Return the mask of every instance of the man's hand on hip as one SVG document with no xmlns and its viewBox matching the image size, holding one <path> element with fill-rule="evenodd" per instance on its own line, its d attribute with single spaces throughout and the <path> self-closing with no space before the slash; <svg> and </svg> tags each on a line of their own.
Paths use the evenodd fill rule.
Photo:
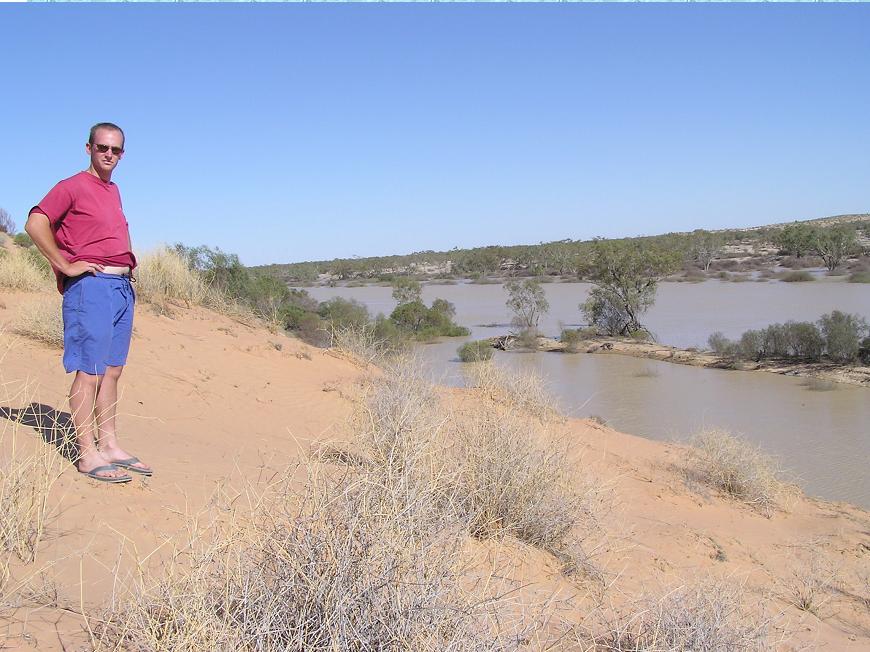
<svg viewBox="0 0 870 652">
<path fill-rule="evenodd" d="M 104 267 L 103 265 L 86 261 L 78 261 L 73 263 L 69 263 L 65 269 L 60 270 L 66 277 L 76 277 L 88 273 L 92 274 L 103 271 Z"/>
</svg>

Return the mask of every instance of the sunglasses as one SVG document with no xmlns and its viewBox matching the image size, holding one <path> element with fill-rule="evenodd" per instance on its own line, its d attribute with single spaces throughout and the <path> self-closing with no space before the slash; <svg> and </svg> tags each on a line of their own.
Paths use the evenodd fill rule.
<svg viewBox="0 0 870 652">
<path fill-rule="evenodd" d="M 111 146 L 104 144 L 91 144 L 92 147 L 96 149 L 96 151 L 102 154 L 106 153 L 111 149 L 112 154 L 116 156 L 120 156 L 124 151 L 122 147 Z"/>
</svg>

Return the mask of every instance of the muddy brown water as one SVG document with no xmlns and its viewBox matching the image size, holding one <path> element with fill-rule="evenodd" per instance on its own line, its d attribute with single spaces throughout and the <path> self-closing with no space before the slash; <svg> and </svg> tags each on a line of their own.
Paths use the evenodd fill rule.
<svg viewBox="0 0 870 652">
<path fill-rule="evenodd" d="M 497 352 L 495 363 L 513 368 L 536 370 L 544 376 L 565 414 L 581 417 L 597 415 L 619 430 L 658 440 L 684 440 L 702 428 L 724 428 L 743 435 L 776 457 L 808 494 L 831 500 L 844 500 L 870 509 L 870 389 L 838 384 L 821 392 L 803 379 L 767 373 L 712 370 L 615 355 Z M 709 335 L 717 329 L 733 339 L 746 330 L 789 320 L 813 320 L 835 308 L 870 318 L 870 286 L 825 279 L 810 283 L 744 282 L 665 283 L 660 286 L 656 303 L 645 320 L 660 342 L 681 347 L 704 346 Z M 425 285 L 423 299 L 428 302 L 439 296 L 456 305 L 456 322 L 471 328 L 474 339 L 507 333 L 510 329 L 510 313 L 505 304 L 506 295 L 501 285 Z M 539 326 L 545 334 L 557 336 L 562 326 L 578 326 L 582 320 L 578 307 L 592 286 L 584 283 L 553 283 L 544 285 L 551 309 Z M 465 382 L 455 350 L 467 337 L 421 346 L 421 353 L 435 381 L 460 386 Z M 308 287 L 309 294 L 321 301 L 336 296 L 355 299 L 367 305 L 372 314 L 389 313 L 395 305 L 389 287 Z"/>
</svg>

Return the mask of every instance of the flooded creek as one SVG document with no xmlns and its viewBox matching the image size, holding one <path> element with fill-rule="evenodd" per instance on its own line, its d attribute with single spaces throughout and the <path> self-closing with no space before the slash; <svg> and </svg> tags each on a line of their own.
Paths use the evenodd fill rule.
<svg viewBox="0 0 870 652">
<path fill-rule="evenodd" d="M 534 369 L 543 375 L 565 414 L 580 417 L 598 415 L 618 430 L 658 440 L 683 440 L 704 427 L 722 428 L 742 434 L 776 456 L 807 493 L 832 500 L 845 500 L 870 509 L 870 388 L 840 385 L 822 392 L 807 385 L 807 380 L 768 373 L 712 370 L 615 355 L 496 352 L 495 363 L 518 369 Z M 663 283 L 645 321 L 661 343 L 682 347 L 704 346 L 710 333 L 717 330 L 734 339 L 746 330 L 789 320 L 813 320 L 834 309 L 870 316 L 870 286 L 825 280 L 809 283 Z M 456 322 L 470 328 L 473 340 L 509 332 L 510 315 L 502 285 L 425 285 L 423 297 L 427 303 L 440 296 L 456 305 Z M 583 283 L 544 284 L 551 310 L 541 324 L 543 334 L 557 336 L 562 326 L 574 327 L 583 320 L 578 308 L 591 286 Z M 419 347 L 435 381 L 460 386 L 465 382 L 455 349 L 467 338 L 458 338 Z M 389 313 L 395 305 L 389 287 L 330 288 L 307 288 L 311 295 L 321 301 L 336 296 L 355 299 L 367 305 L 372 314 Z"/>
</svg>

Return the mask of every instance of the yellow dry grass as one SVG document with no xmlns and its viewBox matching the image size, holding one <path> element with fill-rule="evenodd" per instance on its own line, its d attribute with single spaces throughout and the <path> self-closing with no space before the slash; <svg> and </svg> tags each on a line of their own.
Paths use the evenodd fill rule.
<svg viewBox="0 0 870 652">
<path fill-rule="evenodd" d="M 21 248 L 14 245 L 10 247 L 0 247 L 0 287 L 13 290 L 32 291 L 50 290 L 54 286 L 54 278 L 48 266 L 37 250 Z"/>
<path fill-rule="evenodd" d="M 17 334 L 43 343 L 56 348 L 63 348 L 63 324 L 60 295 L 54 293 L 38 295 L 22 303 L 9 325 L 10 330 Z"/>
</svg>

